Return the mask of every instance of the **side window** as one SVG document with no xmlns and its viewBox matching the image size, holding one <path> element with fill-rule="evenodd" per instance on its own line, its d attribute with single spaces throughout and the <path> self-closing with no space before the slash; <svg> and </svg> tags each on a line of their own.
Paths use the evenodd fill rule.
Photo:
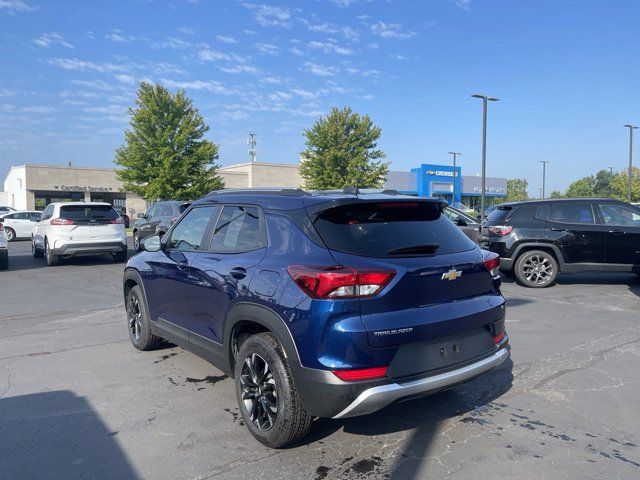
<svg viewBox="0 0 640 480">
<path fill-rule="evenodd" d="M 234 206 L 225 206 L 222 211 L 215 228 L 212 240 L 211 250 L 218 252 L 224 252 L 231 253 L 251 251 L 262 247 L 266 245 L 266 240 L 263 229 L 261 227 L 261 221 L 259 211 L 257 207 Z"/>
<path fill-rule="evenodd" d="M 546 221 L 548 214 L 548 206 L 544 205 L 546 206 L 541 206 L 537 207 L 535 215 L 536 218 L 541 219 L 545 219 Z"/>
<path fill-rule="evenodd" d="M 192 209 L 176 226 L 172 231 L 168 244 L 169 249 L 188 251 L 194 251 L 201 250 L 206 230 L 211 219 L 216 210 L 216 206 L 207 206 Z"/>
<path fill-rule="evenodd" d="M 165 204 L 159 206 L 159 212 L 158 210 L 157 216 L 170 217 L 174 215 L 173 209 L 171 205 L 167 204 Z"/>
<path fill-rule="evenodd" d="M 33 212 L 29 214 L 30 218 L 29 218 L 31 222 L 38 222 L 40 218 L 41 214 L 36 212 Z"/>
<path fill-rule="evenodd" d="M 591 206 L 589 203 L 571 203 L 559 202 L 551 206 L 551 213 L 550 220 L 557 222 L 579 224 L 591 224 L 595 223 Z"/>
<path fill-rule="evenodd" d="M 16 218 L 16 214 L 8 214 L 3 216 L 4 219 L 12 219 Z"/>
<path fill-rule="evenodd" d="M 459 216 L 454 211 L 448 208 L 445 208 L 443 211 L 444 215 L 450 220 L 453 221 Z"/>
<path fill-rule="evenodd" d="M 158 206 L 159 205 L 155 205 L 153 206 L 147 210 L 146 215 L 148 217 L 152 217 L 157 216 Z"/>
<path fill-rule="evenodd" d="M 22 213 L 14 214 L 14 218 L 16 219 L 23 220 L 28 220 L 29 218 L 29 214 L 24 212 L 20 212 Z"/>
<path fill-rule="evenodd" d="M 48 205 L 50 206 L 47 206 L 42 215 L 40 219 L 41 220 L 47 220 L 47 219 L 51 218 L 53 211 L 54 208 L 53 205 Z"/>
<path fill-rule="evenodd" d="M 615 204 L 606 204 L 600 203 L 598 206 L 604 220 L 607 225 L 618 225 L 622 226 L 627 225 L 640 226 L 640 211 L 627 206 Z"/>
</svg>

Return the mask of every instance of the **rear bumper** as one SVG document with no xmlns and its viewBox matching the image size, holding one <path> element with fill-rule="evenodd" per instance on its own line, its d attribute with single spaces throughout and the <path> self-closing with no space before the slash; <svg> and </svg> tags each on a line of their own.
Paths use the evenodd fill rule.
<svg viewBox="0 0 640 480">
<path fill-rule="evenodd" d="M 509 357 L 509 348 L 502 348 L 490 356 L 469 365 L 451 371 L 404 383 L 394 383 L 372 387 L 365 390 L 345 408 L 332 418 L 338 419 L 368 414 L 381 409 L 397 400 L 409 397 L 434 393 L 443 389 L 469 380 L 499 365 Z"/>
<path fill-rule="evenodd" d="M 124 252 L 126 252 L 128 247 L 126 243 L 119 242 L 85 243 L 78 243 L 60 244 L 60 242 L 56 242 L 56 248 L 52 249 L 52 253 L 56 255 L 65 256 L 103 254 L 107 253 L 114 254 Z"/>
<path fill-rule="evenodd" d="M 506 271 L 511 271 L 513 268 L 514 260 L 511 258 L 500 257 L 500 269 Z"/>
</svg>

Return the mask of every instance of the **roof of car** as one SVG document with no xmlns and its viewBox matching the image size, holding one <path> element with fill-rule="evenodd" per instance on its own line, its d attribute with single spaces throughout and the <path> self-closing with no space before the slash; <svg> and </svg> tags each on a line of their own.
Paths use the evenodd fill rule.
<svg viewBox="0 0 640 480">
<path fill-rule="evenodd" d="M 194 205 L 205 203 L 219 202 L 232 203 L 252 203 L 267 208 L 278 210 L 292 210 L 309 206 L 332 202 L 341 203 L 345 200 L 351 199 L 358 200 L 392 200 L 409 201 L 414 200 L 440 202 L 445 202 L 441 199 L 429 197 L 430 198 L 403 195 L 394 190 L 358 189 L 306 191 L 301 189 L 281 188 L 273 189 L 225 189 L 211 192 L 194 203 Z"/>
<path fill-rule="evenodd" d="M 495 206 L 498 208 L 509 206 L 510 207 L 524 205 L 532 205 L 546 203 L 556 203 L 576 201 L 601 201 L 621 203 L 626 203 L 619 200 L 610 198 L 588 197 L 573 197 L 575 198 L 544 199 L 540 199 L 530 200 L 515 202 L 508 202 L 501 204 Z"/>
<path fill-rule="evenodd" d="M 61 206 L 111 206 L 111 204 L 104 202 L 53 202 L 48 205 Z"/>
</svg>

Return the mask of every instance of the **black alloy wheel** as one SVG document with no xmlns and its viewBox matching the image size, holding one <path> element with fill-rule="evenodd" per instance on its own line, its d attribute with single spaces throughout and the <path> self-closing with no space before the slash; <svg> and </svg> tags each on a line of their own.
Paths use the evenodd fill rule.
<svg viewBox="0 0 640 480">
<path fill-rule="evenodd" d="M 253 353 L 244 360 L 242 367 L 240 378 L 243 404 L 248 416 L 254 425 L 260 430 L 268 430 L 273 427 L 278 413 L 278 404 L 276 384 L 273 374 L 269 365 L 259 354 Z"/>
</svg>

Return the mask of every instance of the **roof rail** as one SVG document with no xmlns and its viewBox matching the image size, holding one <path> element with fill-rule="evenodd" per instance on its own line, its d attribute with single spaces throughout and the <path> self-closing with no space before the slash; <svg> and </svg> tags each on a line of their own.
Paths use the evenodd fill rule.
<svg viewBox="0 0 640 480">
<path fill-rule="evenodd" d="M 308 192 L 301 189 L 287 188 L 238 188 L 234 189 L 226 189 L 214 190 L 208 193 L 207 196 L 224 195 L 245 195 L 249 194 L 272 195 L 301 196 L 308 195 Z"/>
</svg>

